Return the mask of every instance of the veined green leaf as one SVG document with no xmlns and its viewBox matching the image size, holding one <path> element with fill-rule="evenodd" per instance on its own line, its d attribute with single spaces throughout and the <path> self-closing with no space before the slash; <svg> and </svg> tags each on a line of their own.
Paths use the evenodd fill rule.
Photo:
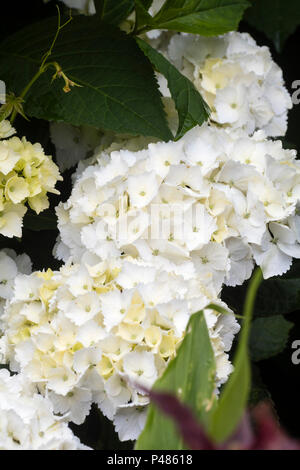
<svg viewBox="0 0 300 470">
<path fill-rule="evenodd" d="M 275 315 L 271 317 L 263 317 L 255 319 L 251 327 L 250 342 L 250 351 L 252 360 L 259 361 L 276 355 L 283 351 L 288 341 L 290 331 L 293 326 L 293 323 L 288 321 L 281 315 Z"/>
<path fill-rule="evenodd" d="M 113 25 L 117 25 L 127 18 L 132 11 L 134 7 L 134 0 L 94 0 L 98 16 L 103 22 L 108 23 Z"/>
<path fill-rule="evenodd" d="M 276 315 L 287 314 L 298 310 L 300 306 L 300 279 L 298 271 L 296 274 L 297 278 L 283 278 L 283 277 L 264 280 L 258 292 L 256 303 L 254 317 L 268 317 Z M 233 288 L 224 288 L 222 295 L 222 299 L 237 312 L 241 310 L 241 306 L 246 292 L 246 285 Z M 292 273 L 287 273 L 287 275 L 292 276 Z"/>
<path fill-rule="evenodd" d="M 186 132 L 196 125 L 201 125 L 209 118 L 209 107 L 203 99 L 190 80 L 184 76 L 166 59 L 159 52 L 154 49 L 147 43 L 141 39 L 137 38 L 137 42 L 139 46 L 152 63 L 158 72 L 162 74 L 166 77 L 168 84 L 179 118 L 179 125 L 175 139 L 180 139 Z"/>
<path fill-rule="evenodd" d="M 250 24 L 259 30 L 265 33 L 268 38 L 272 40 L 278 52 L 280 52 L 286 40 L 296 29 L 300 22 L 300 5 L 299 0 L 289 0 L 287 3 L 286 0 L 252 0 L 252 7 L 246 12 L 245 20 Z"/>
<path fill-rule="evenodd" d="M 246 0 L 167 0 L 159 12 L 154 16 L 153 21 L 149 26 L 150 29 L 155 28 L 172 30 L 209 36 L 221 34 L 232 30 L 236 30 L 246 8 L 251 4 Z"/>
<path fill-rule="evenodd" d="M 69 93 L 63 92 L 64 80 L 58 77 L 51 85 L 51 80 L 54 70 L 50 67 L 34 84 L 25 98 L 24 110 L 27 115 L 52 121 L 61 121 L 76 125 L 88 125 L 121 133 L 151 136 L 164 140 L 168 140 L 173 138 L 167 124 L 160 95 L 151 65 L 137 45 L 134 39 L 114 27 L 100 23 L 96 16 L 90 17 L 76 16 L 60 33 L 53 52 L 49 60 L 57 62 L 69 79 L 82 87 L 72 87 Z M 1 77 L 6 83 L 8 90 L 20 94 L 39 69 L 42 56 L 49 48 L 57 27 L 57 19 L 51 18 L 26 28 L 10 37 L 0 44 L 0 63 Z"/>
<path fill-rule="evenodd" d="M 146 6 L 150 3 L 142 0 L 134 0 L 135 4 L 136 18 L 136 27 L 137 29 L 145 25 L 146 24 L 150 25 L 152 22 L 152 17 L 148 12 L 148 6 Z"/>
</svg>

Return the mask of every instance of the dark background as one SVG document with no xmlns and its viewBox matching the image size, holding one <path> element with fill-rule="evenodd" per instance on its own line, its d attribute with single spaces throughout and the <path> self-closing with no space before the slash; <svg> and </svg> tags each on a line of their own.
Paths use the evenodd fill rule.
<svg viewBox="0 0 300 470">
<path fill-rule="evenodd" d="M 285 351 L 276 357 L 257 363 L 253 372 L 255 385 L 253 394 L 257 393 L 257 383 L 260 390 L 257 395 L 265 396 L 265 387 L 267 388 L 275 405 L 277 413 L 282 425 L 294 436 L 300 438 L 300 408 L 299 404 L 300 398 L 299 388 L 300 366 L 293 365 L 291 361 L 292 350 L 291 345 L 294 339 L 300 339 L 300 311 L 287 315 L 287 319 L 293 321 L 295 325 L 292 331 Z M 0 236 L 0 249 L 7 247 L 14 248 L 18 253 L 25 252 L 31 257 L 35 269 L 49 268 L 58 268 L 59 264 L 51 255 L 57 234 L 55 230 L 32 231 L 25 222 L 22 240 L 11 240 Z M 20 29 L 24 26 L 49 16 L 56 15 L 55 1 L 45 4 L 40 0 L 32 0 L 24 2 L 5 2 L 5 12 L 2 4 L 1 16 L 0 41 L 10 34 Z M 239 31 L 247 31 L 253 36 L 259 45 L 266 45 L 270 47 L 273 58 L 282 68 L 287 87 L 291 95 L 295 90 L 290 86 L 294 80 L 300 80 L 300 69 L 298 60 L 300 37 L 300 28 L 289 38 L 280 54 L 275 51 L 272 42 L 268 40 L 264 34 L 257 31 L 242 21 Z M 72 425 L 73 430 L 79 435 L 83 442 L 100 449 L 131 448 L 129 443 L 119 444 L 110 423 L 99 415 L 98 410 L 94 409 L 83 426 Z M 47 153 L 54 155 L 55 151 L 49 139 L 49 130 L 47 122 L 34 119 L 27 123 L 23 118 L 17 118 L 15 125 L 17 131 L 33 142 L 38 141 L 42 144 Z M 294 106 L 289 115 L 289 126 L 287 135 L 285 139 L 287 147 L 294 147 L 300 151 L 300 104 Z M 51 213 L 60 200 L 67 200 L 71 190 L 70 176 L 71 172 L 66 172 L 64 181 L 56 185 L 61 192 L 61 197 L 53 196 L 51 200 Z M 22 73 L 22 69 L 15 72 Z"/>
</svg>

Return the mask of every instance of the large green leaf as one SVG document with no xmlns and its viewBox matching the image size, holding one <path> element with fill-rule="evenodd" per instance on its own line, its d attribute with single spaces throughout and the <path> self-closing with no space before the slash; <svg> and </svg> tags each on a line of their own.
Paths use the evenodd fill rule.
<svg viewBox="0 0 300 470">
<path fill-rule="evenodd" d="M 281 278 L 275 278 L 273 279 L 264 280 L 258 292 L 255 309 L 255 317 L 264 317 L 282 314 L 287 314 L 295 311 L 300 308 L 300 278 L 289 279 Z M 240 286 L 233 288 L 223 288 L 222 298 L 234 311 L 239 312 L 245 297 L 246 291 L 246 286 Z"/>
<path fill-rule="evenodd" d="M 97 12 L 98 15 L 103 22 L 116 25 L 120 24 L 122 20 L 126 19 L 133 9 L 134 7 L 134 0 L 94 0 Z"/>
<path fill-rule="evenodd" d="M 247 12 L 245 18 L 248 23 L 264 33 L 273 41 L 278 52 L 281 50 L 286 40 L 296 29 L 299 24 L 300 26 L 300 4 L 299 0 L 272 0 L 252 0 L 252 7 Z"/>
<path fill-rule="evenodd" d="M 136 22 L 136 29 L 140 28 L 146 24 L 151 24 L 152 22 L 152 18 L 150 14 L 148 12 L 148 7 L 147 2 L 146 2 L 142 0 L 134 0 L 135 2 Z"/>
<path fill-rule="evenodd" d="M 271 279 L 264 282 L 259 293 L 258 294 L 256 308 L 256 316 L 270 316 L 282 314 L 287 314 L 297 310 L 300 306 L 300 279 Z"/>
<path fill-rule="evenodd" d="M 283 351 L 286 346 L 289 337 L 289 333 L 294 324 L 284 319 L 283 315 L 274 315 L 276 316 L 255 319 L 252 325 L 250 339 L 250 351 L 252 360 L 257 361 L 269 358 L 278 354 Z"/>
<path fill-rule="evenodd" d="M 234 360 L 234 371 L 225 386 L 221 394 L 218 404 L 211 417 L 209 433 L 216 442 L 224 442 L 230 437 L 237 427 L 243 415 L 249 397 L 251 381 L 249 353 L 248 349 L 248 345 L 252 315 L 257 291 L 262 279 L 261 269 L 257 269 L 252 278 L 247 293 L 244 310 L 244 319 L 237 349 Z"/>
<path fill-rule="evenodd" d="M 183 403 L 189 406 L 202 424 L 207 425 L 209 410 L 212 411 L 215 404 L 215 396 L 214 392 L 215 384 L 215 375 L 216 369 L 214 356 L 204 316 L 202 312 L 198 312 L 192 316 L 188 325 L 186 335 L 175 359 L 171 361 L 163 375 L 155 384 L 154 390 L 161 390 L 170 392 L 177 396 Z M 181 438 L 176 431 L 174 423 L 168 418 L 166 418 L 156 406 L 150 404 L 146 425 L 136 444 L 136 449 L 140 450 L 153 449 L 170 449 L 175 450 L 184 448 Z"/>
<path fill-rule="evenodd" d="M 300 259 L 294 259 L 291 267 L 287 273 L 282 277 L 285 279 L 299 279 L 300 281 Z"/>
<path fill-rule="evenodd" d="M 256 364 L 252 364 L 251 371 L 251 390 L 249 395 L 249 399 L 248 401 L 250 406 L 254 406 L 258 404 L 263 401 L 272 402 L 273 406 L 274 406 L 271 395 L 268 389 L 261 376 L 260 370 Z"/>
<path fill-rule="evenodd" d="M 67 122 L 76 125 L 84 124 L 121 133 L 138 134 L 152 136 L 165 140 L 171 139 L 172 135 L 167 125 L 162 103 L 152 68 L 148 61 L 137 45 L 134 39 L 113 27 L 99 23 L 97 17 L 77 16 L 61 31 L 50 60 L 57 61 L 67 76 L 82 87 L 73 87 L 69 93 L 63 93 L 63 79 L 57 79 L 50 85 L 53 73 L 50 69 L 38 79 L 27 94 L 24 108 L 27 115 L 48 120 Z M 0 46 L 0 63 L 1 77 L 6 83 L 7 89 L 19 95 L 38 70 L 42 55 L 48 50 L 56 30 L 57 19 L 52 18 L 26 28 L 4 41 Z"/>
<path fill-rule="evenodd" d="M 145 8 L 146 9 L 148 10 L 152 4 L 153 2 L 153 0 L 139 0 L 140 2 Z"/>
<path fill-rule="evenodd" d="M 156 70 L 165 76 L 168 82 L 168 86 L 175 103 L 179 118 L 179 125 L 176 137 L 177 140 L 189 130 L 196 125 L 201 125 L 209 118 L 209 108 L 190 80 L 184 76 L 166 59 L 157 51 L 144 41 L 138 38 L 137 39 L 138 45 L 153 64 Z"/>
<path fill-rule="evenodd" d="M 207 36 L 222 34 L 229 31 L 237 29 L 240 20 L 245 10 L 249 5 L 248 0 L 167 0 L 161 9 L 149 24 L 149 29 L 154 28 L 165 29 L 204 35 Z"/>
</svg>

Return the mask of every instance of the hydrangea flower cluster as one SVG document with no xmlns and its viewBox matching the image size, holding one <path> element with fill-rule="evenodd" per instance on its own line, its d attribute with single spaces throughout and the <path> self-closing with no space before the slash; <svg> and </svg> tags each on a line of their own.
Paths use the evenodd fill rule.
<svg viewBox="0 0 300 470">
<path fill-rule="evenodd" d="M 104 151 L 98 157 L 97 163 L 84 169 L 77 176 L 71 196 L 67 202 L 59 205 L 57 211 L 61 242 L 57 246 L 55 252 L 57 257 L 66 261 L 70 258 L 78 263 L 86 249 L 105 260 L 125 254 L 141 259 L 153 266 L 159 267 L 185 277 L 194 272 L 218 295 L 223 283 L 232 286 L 240 284 L 250 277 L 254 262 L 261 266 L 265 278 L 287 272 L 292 262 L 292 257 L 300 257 L 298 204 L 300 196 L 300 169 L 295 150 L 283 150 L 281 141 L 266 140 L 264 132 L 258 131 L 251 137 L 241 131 L 233 133 L 207 125 L 193 129 L 177 142 L 150 144 L 146 150 L 135 152 L 124 150 L 112 152 L 109 157 Z"/>
<path fill-rule="evenodd" d="M 79 440 L 68 427 L 67 423 L 53 414 L 53 408 L 51 402 L 37 393 L 34 386 L 26 381 L 24 377 L 20 374 L 11 376 L 7 370 L 1 369 L 0 375 L 0 450 L 88 450 L 89 448 L 81 444 Z"/>
<path fill-rule="evenodd" d="M 29 275 L 20 274 L 15 277 L 13 296 L 6 305 L 1 324 L 3 333 L 0 343 L 2 362 L 8 362 L 12 370 L 19 372 L 31 383 L 36 384 L 42 394 L 51 400 L 55 413 L 68 414 L 68 419 L 77 424 L 82 423 L 89 412 L 92 401 L 97 403 L 104 415 L 113 420 L 121 440 L 136 439 L 144 426 L 148 396 L 137 390 L 137 383 L 149 388 L 163 372 L 182 341 L 187 323 L 191 314 L 206 307 L 213 301 L 223 305 L 221 301 L 215 299 L 215 293 L 197 277 L 192 274 L 178 275 L 129 256 L 103 261 L 97 256 L 86 252 L 79 264 L 66 264 L 58 271 L 36 272 Z M 233 369 L 226 352 L 230 349 L 234 334 L 240 329 L 233 314 L 222 315 L 210 308 L 205 308 L 205 314 L 217 365 L 216 386 L 224 382 Z"/>
<path fill-rule="evenodd" d="M 58 168 L 52 160 L 50 156 L 45 155 L 41 145 L 39 143 L 31 144 L 24 136 L 21 140 L 17 137 L 4 138 L 12 135 L 14 131 L 8 121 L 2 121 L 0 131 L 1 135 L 0 144 L 0 234 L 9 237 L 21 237 L 22 233 L 22 220 L 27 210 L 26 203 L 38 214 L 45 209 L 49 207 L 49 202 L 47 196 L 47 192 L 59 194 L 55 187 L 56 182 L 61 179 Z"/>
<path fill-rule="evenodd" d="M 255 130 L 264 130 L 267 136 L 284 136 L 287 129 L 287 112 L 292 106 L 291 98 L 284 85 L 282 71 L 272 59 L 269 48 L 265 46 L 259 47 L 251 36 L 247 33 L 231 32 L 222 36 L 207 38 L 196 35 L 178 34 L 172 36 L 167 47 L 163 47 L 162 51 L 173 64 L 186 76 L 191 80 L 212 109 L 211 120 L 218 125 L 235 129 L 241 128 L 251 135 Z M 164 78 L 159 76 L 162 94 L 166 97 L 171 97 Z M 167 110 L 173 108 L 167 103 Z"/>
</svg>

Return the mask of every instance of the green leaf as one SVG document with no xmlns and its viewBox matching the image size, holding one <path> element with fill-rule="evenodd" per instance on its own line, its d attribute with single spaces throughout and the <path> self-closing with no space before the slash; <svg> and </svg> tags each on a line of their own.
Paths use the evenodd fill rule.
<svg viewBox="0 0 300 470">
<path fill-rule="evenodd" d="M 139 28 L 147 24 L 151 24 L 153 20 L 152 21 L 152 16 L 147 12 L 148 8 L 147 4 L 149 3 L 142 0 L 133 0 L 135 1 L 136 21 L 136 28 Z"/>
<path fill-rule="evenodd" d="M 156 70 L 166 77 L 171 94 L 172 97 L 175 103 L 179 118 L 179 125 L 176 136 L 176 140 L 180 138 L 189 130 L 196 125 L 201 125 L 209 118 L 209 108 L 208 106 L 194 86 L 191 81 L 184 76 L 166 59 L 157 51 L 144 41 L 138 38 L 136 39 L 139 46 L 152 63 Z"/>
<path fill-rule="evenodd" d="M 291 267 L 288 272 L 281 277 L 281 278 L 288 279 L 299 279 L 300 281 L 300 259 L 294 259 Z"/>
<path fill-rule="evenodd" d="M 56 215 L 52 210 L 48 209 L 44 211 L 40 214 L 36 214 L 36 213 L 29 209 L 25 215 L 23 220 L 24 228 L 34 231 L 51 230 L 57 230 L 57 219 Z"/>
<path fill-rule="evenodd" d="M 159 12 L 155 16 L 152 23 L 148 27 L 172 30 L 210 36 L 222 34 L 232 30 L 236 30 L 245 10 L 249 5 L 248 0 L 167 0 Z"/>
<path fill-rule="evenodd" d="M 252 325 L 250 339 L 250 349 L 251 357 L 254 361 L 258 361 L 269 358 L 278 354 L 283 351 L 287 343 L 290 331 L 294 324 L 284 319 L 283 315 L 274 315 L 276 316 L 261 318 L 257 318 Z"/>
<path fill-rule="evenodd" d="M 108 23 L 114 25 L 119 25 L 123 20 L 127 18 L 132 11 L 134 7 L 134 0 L 94 0 L 97 14 L 103 22 Z"/>
<path fill-rule="evenodd" d="M 83 124 L 122 133 L 151 136 L 164 140 L 168 140 L 173 138 L 167 124 L 160 95 L 151 65 L 140 50 L 134 39 L 114 27 L 99 23 L 97 17 L 85 17 L 80 15 L 74 18 L 60 33 L 50 60 L 58 62 L 64 73 L 82 87 L 73 87 L 67 95 L 63 90 L 64 83 L 62 78 L 58 78 L 50 85 L 53 72 L 50 68 L 36 81 L 26 96 L 24 110 L 29 116 L 49 120 L 66 122 L 78 126 Z M 0 46 L 0 63 L 1 77 L 6 83 L 8 89 L 19 95 L 39 69 L 42 56 L 49 48 L 57 27 L 55 17 L 26 28 L 7 39 Z"/>
<path fill-rule="evenodd" d="M 252 278 L 247 293 L 244 310 L 244 319 L 236 353 L 234 360 L 234 370 L 222 391 L 218 404 L 211 417 L 209 433 L 216 442 L 224 442 L 231 436 L 239 424 L 243 414 L 249 397 L 251 380 L 249 355 L 248 348 L 251 320 L 257 290 L 262 280 L 262 274 L 260 269 L 257 269 Z"/>
<path fill-rule="evenodd" d="M 209 415 L 208 410 L 212 411 L 215 404 L 215 396 L 214 392 L 215 384 L 215 375 L 216 369 L 214 355 L 203 312 L 199 312 L 192 316 L 188 325 L 186 335 L 178 351 L 176 358 L 171 361 L 163 375 L 155 384 L 154 390 L 167 391 L 175 395 L 185 404 L 189 406 L 202 424 L 207 425 Z M 183 449 L 182 439 L 178 434 L 173 423 L 170 419 L 165 417 L 157 407 L 151 404 L 149 408 L 146 425 L 136 444 L 136 450 L 157 449 L 166 449 L 170 450 Z"/>
<path fill-rule="evenodd" d="M 214 414 L 212 416 L 210 431 L 211 437 L 217 442 L 223 442 L 232 435 L 240 421 L 246 406 L 249 394 L 251 380 L 250 369 L 250 363 L 247 348 L 244 341 L 240 341 L 237 356 L 234 362 L 234 371 L 229 380 L 225 386 Z"/>
<path fill-rule="evenodd" d="M 143 5 L 146 10 L 148 10 L 152 4 L 153 2 L 153 0 L 139 0 L 139 2 Z"/>
<path fill-rule="evenodd" d="M 244 19 L 251 25 L 260 31 L 264 32 L 268 38 L 272 40 L 278 52 L 280 52 L 286 40 L 296 29 L 300 22 L 300 7 L 299 0 L 289 0 L 287 3 L 286 0 L 252 0 L 252 7 L 247 12 Z"/>
<path fill-rule="evenodd" d="M 271 395 L 265 383 L 263 382 L 260 371 L 257 365 L 252 364 L 251 372 L 252 371 L 251 389 L 249 399 L 249 405 L 254 406 L 263 401 L 268 400 L 274 406 Z"/>
<path fill-rule="evenodd" d="M 300 278 L 287 279 L 283 278 L 275 278 L 273 279 L 264 280 L 258 292 L 255 309 L 255 317 L 263 317 L 290 313 L 300 309 Z M 246 286 L 239 286 L 234 288 L 225 288 L 222 294 L 222 298 L 233 310 L 237 312 L 241 310 L 241 306 L 244 300 L 246 291 Z M 296 276 L 300 276 L 298 272 Z"/>
<path fill-rule="evenodd" d="M 298 279 L 271 279 L 266 281 L 262 284 L 262 288 L 258 295 L 256 309 L 256 316 L 271 316 L 281 314 L 287 314 L 297 310 L 300 306 L 300 278 Z"/>
</svg>

